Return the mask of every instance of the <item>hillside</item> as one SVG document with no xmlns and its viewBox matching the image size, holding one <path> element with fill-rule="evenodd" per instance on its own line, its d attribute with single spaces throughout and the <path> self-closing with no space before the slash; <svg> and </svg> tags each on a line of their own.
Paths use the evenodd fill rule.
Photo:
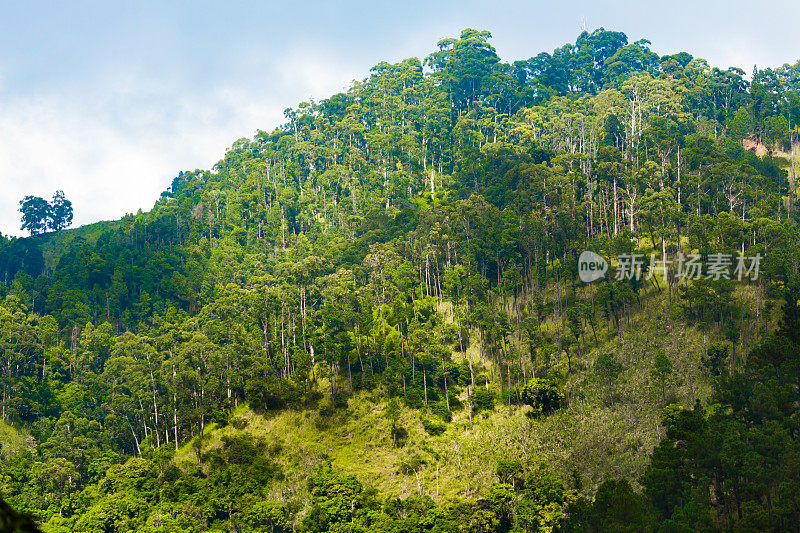
<svg viewBox="0 0 800 533">
<path fill-rule="evenodd" d="M 180 172 L 151 211 L 62 232 L 0 242 L 0 346 L 3 356 L 0 492 L 5 501 L 40 521 L 44 531 L 583 531 L 788 530 L 800 525 L 800 434 L 797 427 L 800 378 L 798 201 L 791 155 L 800 121 L 799 65 L 757 71 L 750 82 L 737 67 L 722 70 L 684 52 L 660 57 L 645 40 L 630 44 L 624 33 L 595 30 L 552 52 L 505 64 L 495 53 L 489 33 L 467 29 L 424 58 L 379 64 L 346 92 L 286 110 L 286 124 L 235 142 L 214 168 Z M 594 252 L 600 273 L 588 281 L 585 251 Z"/>
</svg>

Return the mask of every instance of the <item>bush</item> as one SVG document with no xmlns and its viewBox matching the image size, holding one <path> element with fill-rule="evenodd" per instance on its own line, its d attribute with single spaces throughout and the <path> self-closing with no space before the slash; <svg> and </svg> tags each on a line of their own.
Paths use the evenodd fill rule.
<svg viewBox="0 0 800 533">
<path fill-rule="evenodd" d="M 404 447 L 407 442 L 408 438 L 408 432 L 405 428 L 401 426 L 397 426 L 392 429 L 391 433 L 394 443 L 396 447 L 400 448 Z"/>
<path fill-rule="evenodd" d="M 426 462 L 422 457 L 416 454 L 401 461 L 398 467 L 398 472 L 406 475 L 410 475 L 414 473 L 422 466 L 426 464 Z"/>
<path fill-rule="evenodd" d="M 557 384 L 552 378 L 533 378 L 526 383 L 522 390 L 522 398 L 523 402 L 532 407 L 534 414 L 540 414 L 547 415 L 561 407 L 564 397 Z"/>
<path fill-rule="evenodd" d="M 481 410 L 485 410 L 490 411 L 494 409 L 494 396 L 492 392 L 483 388 L 475 388 L 473 395 L 473 411 L 477 412 Z"/>
<path fill-rule="evenodd" d="M 430 409 L 432 413 L 436 415 L 444 421 L 449 423 L 452 419 L 452 413 L 448 410 L 446 402 L 441 401 L 431 404 Z"/>
<path fill-rule="evenodd" d="M 421 408 L 424 404 L 423 400 L 423 396 L 420 390 L 416 387 L 409 386 L 406 391 L 404 398 L 405 402 L 409 407 L 414 408 Z"/>
<path fill-rule="evenodd" d="M 457 411 L 463 409 L 463 406 L 458 396 L 457 392 L 452 389 L 448 391 L 449 400 L 451 411 Z"/>
<path fill-rule="evenodd" d="M 423 418 L 422 420 L 422 424 L 424 428 L 429 435 L 436 436 L 440 435 L 444 433 L 446 429 L 446 424 Z"/>
<path fill-rule="evenodd" d="M 248 423 L 247 419 L 238 416 L 230 419 L 230 423 L 234 428 L 238 430 L 242 430 L 247 427 Z"/>
<path fill-rule="evenodd" d="M 342 408 L 346 408 L 348 405 L 348 394 L 342 391 L 337 391 L 333 396 L 333 404 L 336 409 Z"/>
<path fill-rule="evenodd" d="M 221 437 L 222 443 L 222 450 L 226 461 L 231 464 L 244 465 L 252 464 L 260 449 L 263 448 L 263 442 L 257 441 L 249 434 L 235 435 L 234 436 L 224 435 Z"/>
<path fill-rule="evenodd" d="M 330 404 L 326 402 L 319 409 L 319 417 L 323 419 L 327 419 L 334 415 L 334 407 L 330 405 Z"/>
<path fill-rule="evenodd" d="M 729 344 L 724 342 L 718 342 L 712 344 L 708 347 L 706 356 L 701 357 L 701 361 L 704 368 L 713 376 L 720 376 L 725 367 L 725 363 L 729 355 Z"/>
</svg>

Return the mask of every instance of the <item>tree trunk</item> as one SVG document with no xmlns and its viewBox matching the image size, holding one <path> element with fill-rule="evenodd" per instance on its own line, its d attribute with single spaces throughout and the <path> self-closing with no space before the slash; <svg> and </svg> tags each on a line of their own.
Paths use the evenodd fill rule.
<svg viewBox="0 0 800 533">
<path fill-rule="evenodd" d="M 423 367 L 423 372 L 424 392 L 424 401 L 426 406 L 428 405 L 427 384 L 426 373 L 426 369 L 427 368 Z"/>
</svg>

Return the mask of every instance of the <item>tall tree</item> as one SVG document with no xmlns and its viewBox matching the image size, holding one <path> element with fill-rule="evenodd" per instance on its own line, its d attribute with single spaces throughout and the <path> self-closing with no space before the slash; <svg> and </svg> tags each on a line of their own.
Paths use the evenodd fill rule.
<svg viewBox="0 0 800 533">
<path fill-rule="evenodd" d="M 57 190 L 53 196 L 52 202 L 50 203 L 47 224 L 48 229 L 59 231 L 71 225 L 73 218 L 73 210 L 71 201 L 67 200 L 62 190 Z"/>
<path fill-rule="evenodd" d="M 21 229 L 29 231 L 31 235 L 37 235 L 47 230 L 50 213 L 50 206 L 47 201 L 42 198 L 28 195 L 23 200 L 19 202 L 20 206 L 19 210 L 22 214 L 22 222 Z"/>
</svg>

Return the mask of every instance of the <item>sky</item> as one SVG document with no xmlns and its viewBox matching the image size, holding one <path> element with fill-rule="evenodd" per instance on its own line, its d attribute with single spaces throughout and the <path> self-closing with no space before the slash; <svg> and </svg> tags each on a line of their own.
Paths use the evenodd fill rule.
<svg viewBox="0 0 800 533">
<path fill-rule="evenodd" d="M 180 170 L 209 169 L 236 139 L 253 136 L 259 129 L 271 131 L 283 122 L 283 110 L 310 99 L 319 100 L 348 88 L 352 81 L 364 79 L 376 63 L 425 56 L 436 49 L 436 42 L 468 27 L 491 31 L 493 44 L 504 61 L 525 59 L 575 40 L 582 27 L 624 31 L 631 42 L 646 37 L 659 55 L 685 50 L 719 67 L 738 66 L 751 73 L 754 66 L 777 66 L 800 59 L 800 32 L 793 31 L 800 17 L 800 3 L 789 1 L 746 2 L 734 0 L 648 2 L 629 0 L 599 1 L 474 1 L 334 2 L 147 2 L 49 2 L 0 0 L 0 234 L 21 236 L 19 202 L 26 194 L 49 198 L 59 189 L 73 202 L 75 226 L 149 210 Z"/>
</svg>

